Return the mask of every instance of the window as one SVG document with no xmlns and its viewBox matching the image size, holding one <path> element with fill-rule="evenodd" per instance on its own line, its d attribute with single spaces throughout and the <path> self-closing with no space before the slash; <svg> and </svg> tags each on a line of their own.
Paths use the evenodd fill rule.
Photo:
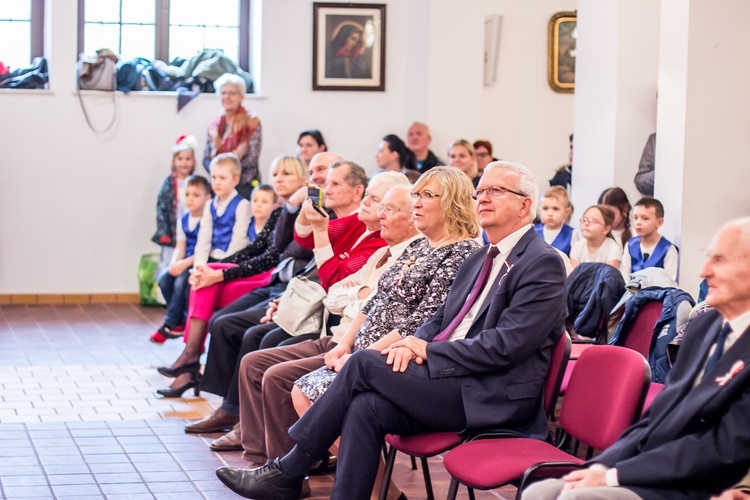
<svg viewBox="0 0 750 500">
<path fill-rule="evenodd" d="M 119 54 L 125 60 L 142 57 L 152 60 L 157 59 L 169 62 L 177 57 L 188 58 L 204 49 L 222 49 L 227 56 L 237 62 L 241 68 L 247 71 L 249 67 L 249 16 L 250 0 L 154 0 L 79 0 L 79 52 L 94 53 L 101 48 L 108 48 Z"/>
<path fill-rule="evenodd" d="M 43 56 L 43 47 L 44 43 L 43 36 L 44 0 L 16 0 L 0 2 L 0 60 L 5 66 L 15 69 L 29 66 L 31 61 L 35 57 Z"/>
</svg>

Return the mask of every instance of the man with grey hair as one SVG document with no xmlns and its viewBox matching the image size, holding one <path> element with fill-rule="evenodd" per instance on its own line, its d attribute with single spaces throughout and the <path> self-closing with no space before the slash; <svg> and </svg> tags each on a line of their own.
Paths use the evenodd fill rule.
<svg viewBox="0 0 750 500">
<path fill-rule="evenodd" d="M 436 166 L 444 165 L 444 162 L 435 155 L 429 148 L 432 138 L 428 126 L 420 122 L 414 122 L 408 130 L 407 141 L 407 147 L 414 153 L 417 164 L 417 169 L 421 174 Z"/>
<path fill-rule="evenodd" d="M 340 434 L 341 444 L 332 498 L 368 498 L 375 481 L 384 434 L 414 434 L 430 431 L 471 431 L 487 428 L 506 428 L 532 438 L 545 439 L 548 433 L 542 398 L 544 381 L 548 371 L 552 347 L 563 334 L 565 312 L 565 270 L 558 253 L 537 236 L 531 224 L 537 186 L 527 168 L 517 164 L 496 161 L 484 174 L 474 194 L 479 222 L 491 243 L 469 256 L 461 266 L 443 306 L 414 333 L 381 352 L 365 348 L 353 353 L 325 394 L 289 430 L 290 437 L 297 443 L 289 454 L 261 468 L 245 470 L 224 467 L 216 475 L 235 492 L 250 498 L 296 498 L 301 489 L 303 477 L 315 460 L 321 458 Z"/>
<path fill-rule="evenodd" d="M 592 460 L 587 468 L 575 471 L 559 480 L 549 480 L 534 484 L 524 492 L 524 499 L 597 499 L 638 500 L 705 499 L 736 483 L 750 468 L 750 429 L 747 425 L 747 417 L 750 413 L 750 372 L 746 367 L 750 354 L 750 217 L 726 223 L 712 240 L 700 275 L 708 284 L 707 304 L 715 309 L 696 318 L 689 324 L 676 362 L 662 391 L 641 420 L 625 432 L 616 443 Z"/>
</svg>

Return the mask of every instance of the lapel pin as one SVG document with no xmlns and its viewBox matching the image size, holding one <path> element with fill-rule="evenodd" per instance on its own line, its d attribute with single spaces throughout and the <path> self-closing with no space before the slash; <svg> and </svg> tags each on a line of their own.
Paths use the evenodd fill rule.
<svg viewBox="0 0 750 500">
<path fill-rule="evenodd" d="M 503 275 L 501 276 L 498 282 L 498 286 L 500 286 L 505 278 L 509 273 L 513 267 L 513 264 L 510 264 L 506 258 L 504 265 L 505 263 L 506 268 L 507 268 Z"/>
<path fill-rule="evenodd" d="M 744 369 L 745 365 L 743 361 L 739 360 L 733 364 L 729 372 L 722 376 L 716 378 L 716 382 L 717 382 L 719 386 L 723 386 L 727 384 L 734 376 Z"/>
</svg>

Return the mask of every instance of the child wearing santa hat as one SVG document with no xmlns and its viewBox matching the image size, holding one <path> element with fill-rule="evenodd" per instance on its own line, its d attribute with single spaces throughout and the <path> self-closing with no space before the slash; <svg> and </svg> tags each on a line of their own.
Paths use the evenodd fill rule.
<svg viewBox="0 0 750 500">
<path fill-rule="evenodd" d="M 157 197 L 156 216 L 157 229 L 151 240 L 162 247 L 160 262 L 155 276 L 160 276 L 163 270 L 169 267 L 176 242 L 177 228 L 177 223 L 186 212 L 185 203 L 185 191 L 188 177 L 194 173 L 196 163 L 195 156 L 198 142 L 194 135 L 181 135 L 177 139 L 171 149 L 172 155 L 171 172 L 164 181 Z M 179 326 L 176 330 L 180 330 Z"/>
</svg>

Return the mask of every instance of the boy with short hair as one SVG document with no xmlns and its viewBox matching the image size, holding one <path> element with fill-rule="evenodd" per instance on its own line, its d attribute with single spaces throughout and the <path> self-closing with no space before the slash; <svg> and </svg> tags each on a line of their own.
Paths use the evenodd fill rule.
<svg viewBox="0 0 750 500">
<path fill-rule="evenodd" d="M 212 161 L 210 166 L 211 178 L 211 186 L 215 194 L 214 199 L 205 207 L 201 222 L 201 229 L 199 233 L 195 251 L 195 266 L 200 266 L 210 262 L 215 262 L 235 253 L 248 245 L 249 240 L 247 235 L 251 217 L 251 207 L 250 202 L 241 196 L 236 189 L 240 179 L 241 168 L 239 159 L 232 153 L 224 153 L 216 156 Z"/>
<path fill-rule="evenodd" d="M 251 211 L 252 217 L 248 229 L 248 238 L 251 243 L 254 242 L 257 236 L 262 230 L 269 218 L 272 212 L 278 205 L 278 196 L 273 187 L 267 184 L 261 184 L 253 189 L 250 202 L 251 204 Z"/>
<path fill-rule="evenodd" d="M 671 279 L 676 280 L 678 269 L 678 248 L 658 233 L 658 229 L 664 224 L 664 208 L 661 202 L 651 197 L 643 197 L 634 206 L 634 229 L 637 235 L 629 239 L 624 251 L 620 269 L 627 283 L 630 279 L 630 273 L 650 267 L 663 267 Z"/>
<path fill-rule="evenodd" d="M 574 241 L 574 231 L 572 227 L 566 223 L 569 219 L 572 212 L 572 207 L 567 193 L 565 189 L 559 186 L 552 186 L 544 195 L 541 207 L 541 222 L 534 226 L 537 234 L 553 247 L 559 250 L 569 257 L 571 246 Z"/>
<path fill-rule="evenodd" d="M 189 272 L 193 265 L 195 249 L 197 242 L 200 225 L 206 203 L 211 199 L 211 191 L 209 183 L 204 177 L 194 175 L 187 178 L 184 201 L 187 211 L 181 218 L 177 225 L 176 247 L 169 267 L 162 275 L 159 280 L 159 285 L 167 305 L 166 315 L 163 323 L 157 331 L 153 333 L 150 339 L 154 344 L 162 344 L 167 339 L 179 337 L 184 330 L 189 288 Z"/>
</svg>

